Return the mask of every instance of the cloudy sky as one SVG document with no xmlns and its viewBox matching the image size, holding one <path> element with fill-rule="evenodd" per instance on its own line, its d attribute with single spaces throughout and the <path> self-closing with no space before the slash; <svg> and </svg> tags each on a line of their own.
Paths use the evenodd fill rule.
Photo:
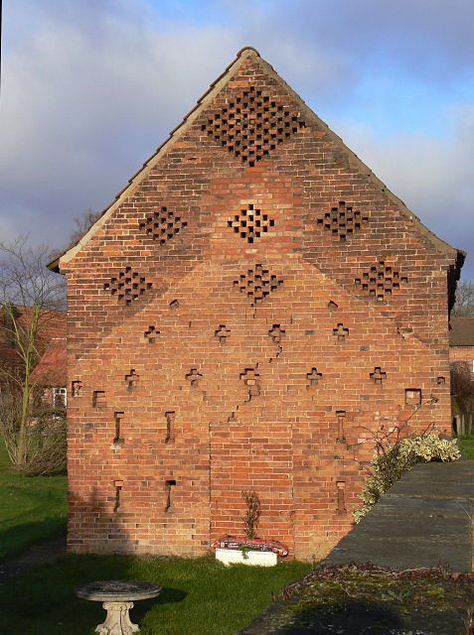
<svg viewBox="0 0 474 635">
<path fill-rule="evenodd" d="M 197 99 L 244 45 L 253 45 L 341 137 L 430 228 L 453 245 L 474 253 L 474 12 L 474 0 L 147 0 L 4 0 L 2 78 L 0 101 L 0 236 L 5 239 L 29 232 L 32 240 L 46 242 L 56 249 L 65 244 L 76 217 L 88 209 L 102 210 L 195 103 Z M 462 278 L 474 280 L 474 257 L 468 257 Z"/>
</svg>

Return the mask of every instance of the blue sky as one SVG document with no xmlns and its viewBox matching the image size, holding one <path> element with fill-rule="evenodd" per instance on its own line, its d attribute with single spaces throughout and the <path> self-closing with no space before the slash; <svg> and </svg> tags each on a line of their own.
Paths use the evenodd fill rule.
<svg viewBox="0 0 474 635">
<path fill-rule="evenodd" d="M 300 95 L 431 229 L 453 245 L 474 252 L 473 210 L 474 188 L 474 2 L 470 0 L 264 0 L 217 1 L 123 0 L 7 0 L 4 4 L 3 80 L 0 108 L 0 232 L 4 239 L 28 232 L 34 240 L 62 247 L 73 225 L 73 218 L 87 209 L 103 209 L 243 46 L 254 45 Z M 474 258 L 468 257 L 463 277 L 474 280 Z"/>
</svg>

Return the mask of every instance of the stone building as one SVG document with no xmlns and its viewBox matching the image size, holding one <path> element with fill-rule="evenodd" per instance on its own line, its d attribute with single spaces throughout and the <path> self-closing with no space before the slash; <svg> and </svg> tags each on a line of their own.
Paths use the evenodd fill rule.
<svg viewBox="0 0 474 635">
<path fill-rule="evenodd" d="M 113 552 L 199 554 L 223 534 L 242 534 L 245 508 L 242 491 L 256 491 L 262 507 L 258 536 L 283 541 L 297 558 L 323 555 L 349 528 L 376 444 L 391 444 L 400 436 L 432 429 L 450 434 L 448 311 L 464 255 L 431 233 L 302 101 L 253 48 L 243 50 L 83 238 L 52 265 L 66 275 L 68 284 L 69 462 L 70 510 L 69 549 L 76 552 Z"/>
</svg>

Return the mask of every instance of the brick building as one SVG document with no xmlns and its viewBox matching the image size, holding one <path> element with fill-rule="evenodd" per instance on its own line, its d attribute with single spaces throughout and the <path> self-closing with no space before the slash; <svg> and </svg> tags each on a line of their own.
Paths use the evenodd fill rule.
<svg viewBox="0 0 474 635">
<path fill-rule="evenodd" d="M 296 557 L 321 556 L 348 531 L 375 444 L 432 427 L 440 433 L 450 433 L 448 311 L 464 255 L 433 235 L 298 97 L 253 48 L 246 47 L 80 241 L 52 265 L 66 275 L 68 284 L 69 462 L 70 503 L 69 548 L 76 552 L 113 552 L 199 554 L 207 550 L 211 541 L 227 533 L 242 534 L 243 490 L 255 490 L 263 506 L 258 535 L 285 542 Z"/>
<path fill-rule="evenodd" d="M 66 405 L 67 399 L 66 321 L 66 316 L 63 312 L 48 310 L 43 313 L 35 340 L 35 357 L 37 361 L 31 376 L 31 380 L 47 405 L 62 407 Z M 17 306 L 12 306 L 10 310 L 0 309 L 0 384 L 8 383 L 16 390 L 17 384 L 14 378 L 23 374 L 24 370 L 24 362 L 20 354 L 18 340 L 25 341 L 31 331 L 33 319 L 31 307 Z M 15 336 L 15 326 L 18 330 L 19 336 Z"/>
<path fill-rule="evenodd" d="M 463 362 L 467 364 L 471 373 L 474 375 L 474 317 L 452 317 L 450 323 L 449 341 L 450 347 L 450 363 Z"/>
</svg>

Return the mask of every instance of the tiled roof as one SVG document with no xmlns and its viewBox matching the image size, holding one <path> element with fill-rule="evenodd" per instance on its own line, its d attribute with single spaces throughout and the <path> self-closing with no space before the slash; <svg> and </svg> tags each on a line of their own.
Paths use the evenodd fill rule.
<svg viewBox="0 0 474 635">
<path fill-rule="evenodd" d="M 451 328 L 449 335 L 449 340 L 450 346 L 474 346 L 474 317 L 459 317 L 457 318 L 452 318 L 450 322 Z"/>
<path fill-rule="evenodd" d="M 32 380 L 39 385 L 47 387 L 55 387 L 66 386 L 67 380 L 66 337 L 59 337 L 53 339 L 48 346 L 44 354 L 36 366 L 32 374 Z"/>
<path fill-rule="evenodd" d="M 37 344 L 38 348 L 44 352 L 34 370 L 32 376 L 33 380 L 40 386 L 66 386 L 66 314 L 54 311 L 44 312 L 41 321 L 40 335 Z M 21 364 L 21 359 L 14 345 L 14 341 L 8 329 L 2 328 L 8 320 L 3 314 L 0 326 L 0 365 L 12 368 Z M 16 321 L 19 327 L 27 329 L 31 323 L 32 317 L 32 307 L 16 307 Z"/>
</svg>

